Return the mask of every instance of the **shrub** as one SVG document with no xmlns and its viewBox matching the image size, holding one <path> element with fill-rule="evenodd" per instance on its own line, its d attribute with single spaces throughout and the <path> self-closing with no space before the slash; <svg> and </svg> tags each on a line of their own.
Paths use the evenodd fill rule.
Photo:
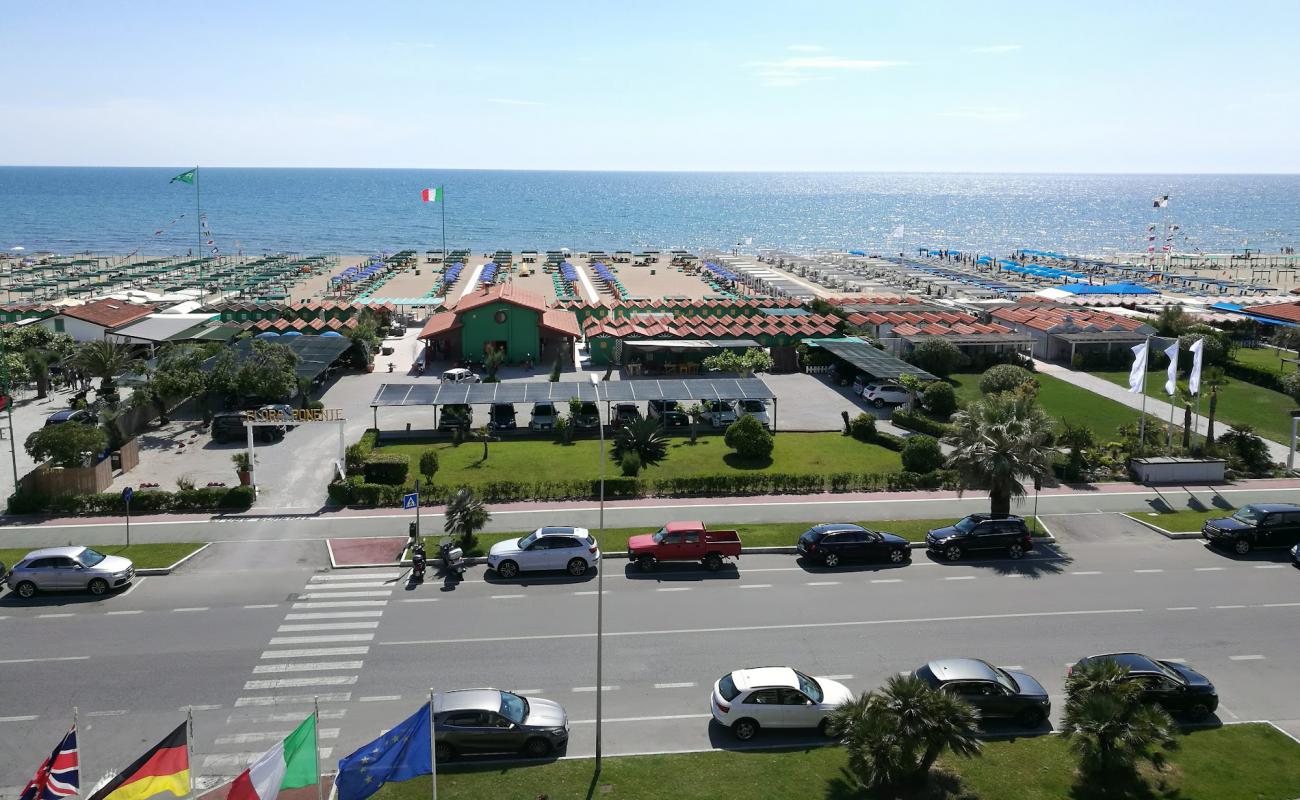
<svg viewBox="0 0 1300 800">
<path fill-rule="evenodd" d="M 924 474 L 935 471 L 942 465 L 944 458 L 938 442 L 933 436 L 919 434 L 907 438 L 902 448 L 901 455 L 902 464 L 905 471 Z"/>
<path fill-rule="evenodd" d="M 963 357 L 959 348 L 953 343 L 942 337 L 933 337 L 925 340 L 915 348 L 911 354 L 911 362 L 933 374 L 941 377 L 945 377 L 954 371 L 961 364 Z"/>
<path fill-rule="evenodd" d="M 628 450 L 623 452 L 619 462 L 622 475 L 628 477 L 636 477 L 639 473 L 642 467 L 642 462 L 638 453 L 633 450 Z"/>
<path fill-rule="evenodd" d="M 50 498 L 45 495 L 35 493 L 19 492 L 9 496 L 6 513 L 15 515 L 39 513 L 50 505 Z"/>
<path fill-rule="evenodd" d="M 1013 391 L 1022 385 L 1034 380 L 1033 375 L 1027 370 L 1019 366 L 1008 364 L 1001 364 L 988 369 L 982 376 L 980 380 L 980 389 L 982 394 L 989 395 Z"/>
<path fill-rule="evenodd" d="M 159 490 L 143 490 L 135 493 L 131 505 L 132 515 L 177 511 L 246 510 L 252 506 L 255 496 L 252 487 L 210 487 L 186 489 L 174 492 Z M 92 494 L 63 496 L 54 498 L 37 495 L 16 495 L 10 498 L 9 514 L 49 512 L 59 514 L 125 514 L 125 505 L 118 491 Z"/>
<path fill-rule="evenodd" d="M 1223 367 L 1225 375 L 1265 388 L 1295 396 L 1286 386 L 1283 379 L 1279 375 L 1277 371 L 1235 362 L 1230 362 Z M 1288 373 L 1288 377 L 1298 373 Z"/>
<path fill-rule="evenodd" d="M 1285 374 L 1280 380 L 1280 385 L 1281 391 L 1288 395 L 1298 404 L 1300 404 L 1300 371 Z"/>
<path fill-rule="evenodd" d="M 931 382 L 925 386 L 923 404 L 934 416 L 946 420 L 957 410 L 957 403 L 955 391 L 952 385 L 945 382 Z"/>
<path fill-rule="evenodd" d="M 867 442 L 874 442 L 878 435 L 875 417 L 864 412 L 859 414 L 849 422 L 848 431 L 851 436 L 858 441 Z"/>
<path fill-rule="evenodd" d="M 433 477 L 437 472 L 439 468 L 439 462 L 437 452 L 432 449 L 426 449 L 421 454 L 419 460 L 419 472 L 426 479 L 426 483 L 432 483 Z"/>
<path fill-rule="evenodd" d="M 84 453 L 92 454 L 92 459 L 103 452 L 108 443 L 108 436 L 102 428 L 74 421 L 69 421 L 61 424 L 41 427 L 29 435 L 25 442 L 25 449 L 38 463 L 50 458 L 56 465 L 68 468 L 83 467 Z"/>
<path fill-rule="evenodd" d="M 365 460 L 363 467 L 363 472 L 366 482 L 389 485 L 404 485 L 409 471 L 410 461 L 409 456 L 394 454 L 392 455 L 372 455 Z"/>
<path fill-rule="evenodd" d="M 377 439 L 377 431 L 370 429 L 363 434 L 359 441 L 348 447 L 345 452 L 345 467 L 348 474 L 360 474 L 364 468 L 364 463 L 374 449 Z"/>
<path fill-rule="evenodd" d="M 753 460 L 769 458 L 774 445 L 772 434 L 762 427 L 761 423 L 753 416 L 745 415 L 728 427 L 724 437 L 725 444 L 743 458 Z"/>
<path fill-rule="evenodd" d="M 894 411 L 890 420 L 894 425 L 938 438 L 941 438 L 950 434 L 952 426 L 945 423 L 938 422 L 919 412 L 907 412 L 900 408 Z"/>
<path fill-rule="evenodd" d="M 873 443 L 895 452 L 899 452 L 903 449 L 906 438 L 885 432 L 878 432 Z"/>
</svg>

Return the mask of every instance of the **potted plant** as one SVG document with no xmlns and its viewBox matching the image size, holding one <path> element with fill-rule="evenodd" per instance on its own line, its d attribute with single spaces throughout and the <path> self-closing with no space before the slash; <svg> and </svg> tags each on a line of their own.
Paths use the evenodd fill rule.
<svg viewBox="0 0 1300 800">
<path fill-rule="evenodd" d="M 249 486 L 251 483 L 252 465 L 247 452 L 242 451 L 232 454 L 232 461 L 235 465 L 241 486 Z"/>
</svg>

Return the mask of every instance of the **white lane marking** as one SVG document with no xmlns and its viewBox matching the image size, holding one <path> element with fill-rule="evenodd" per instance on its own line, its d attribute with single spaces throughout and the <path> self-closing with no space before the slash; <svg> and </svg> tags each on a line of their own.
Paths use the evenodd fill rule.
<svg viewBox="0 0 1300 800">
<path fill-rule="evenodd" d="M 1103 573 L 1100 571 L 1074 571 L 1069 574 L 1079 576 L 1094 575 L 1098 575 Z"/>
<path fill-rule="evenodd" d="M 576 596 L 593 596 L 599 593 L 596 591 L 576 591 L 572 593 Z"/>
<path fill-rule="evenodd" d="M 376 618 L 382 616 L 383 610 L 373 611 L 347 611 L 300 613 L 288 613 L 284 619 L 301 621 L 310 620 L 343 619 Z"/>
<path fill-rule="evenodd" d="M 366 621 L 362 622 L 337 622 L 323 623 L 289 624 L 279 626 L 276 633 L 340 630 L 375 630 L 379 625 L 379 621 Z"/>
<path fill-rule="evenodd" d="M 314 583 L 317 582 L 344 582 L 362 580 L 386 580 L 399 578 L 404 573 L 396 572 L 370 573 L 359 573 L 347 574 L 313 575 L 309 580 Z"/>
<path fill-rule="evenodd" d="M 1229 656 L 1229 660 L 1234 661 L 1245 661 L 1264 660 L 1265 656 L 1258 654 L 1250 654 L 1248 655 L 1239 655 Z"/>
<path fill-rule="evenodd" d="M 363 696 L 358 698 L 358 702 L 383 702 L 396 701 L 401 699 L 401 695 L 380 695 L 376 696 Z"/>
<path fill-rule="evenodd" d="M 275 650 L 264 651 L 259 658 L 263 659 L 313 657 L 356 655 L 363 655 L 369 652 L 369 646 L 356 646 L 354 647 L 336 647 Z"/>
<path fill-rule="evenodd" d="M 345 703 L 350 701 L 352 692 L 343 692 L 339 693 L 328 693 L 316 695 L 285 695 L 242 697 L 237 699 L 234 707 L 264 706 L 310 704 L 314 702 L 327 703 Z"/>
<path fill-rule="evenodd" d="M 1300 606 L 1300 602 L 1290 602 L 1286 603 L 1273 603 L 1261 604 L 1257 607 L 1266 608 L 1295 607 Z"/>
<path fill-rule="evenodd" d="M 1149 574 L 1162 573 L 1165 571 L 1162 569 L 1137 569 L 1132 571 L 1136 574 Z"/>
<path fill-rule="evenodd" d="M 126 715 L 129 710 L 107 710 L 105 711 L 95 711 L 86 713 L 88 717 L 105 717 Z"/>
<path fill-rule="evenodd" d="M 286 688 L 299 688 L 313 686 L 344 686 L 353 685 L 358 681 L 358 676 L 314 676 L 316 677 L 287 678 L 247 681 L 244 686 L 244 691 L 265 690 L 272 690 Z"/>
<path fill-rule="evenodd" d="M 874 579 L 869 582 L 875 584 L 881 584 L 902 583 L 904 579 Z"/>
<path fill-rule="evenodd" d="M 249 610 L 258 609 L 269 609 L 278 608 L 280 604 L 251 604 L 245 605 L 242 607 Z"/>
<path fill-rule="evenodd" d="M 143 610 L 116 610 L 106 612 L 106 615 L 139 615 L 144 613 Z"/>
<path fill-rule="evenodd" d="M 1024 667 L 1020 665 L 1004 665 L 999 667 L 1001 669 L 1011 671 L 1020 671 L 1024 670 Z"/>
<path fill-rule="evenodd" d="M 1222 567 L 1199 567 L 1194 569 L 1194 571 L 1202 572 L 1215 571 L 1222 571 L 1226 568 Z"/>
<path fill-rule="evenodd" d="M 296 602 L 292 604 L 291 608 L 296 610 L 309 609 L 344 608 L 381 608 L 386 607 L 388 601 L 360 600 L 355 601 L 327 602 Z"/>
<path fill-rule="evenodd" d="M 19 664 L 70 661 L 81 661 L 88 660 L 90 656 L 67 656 L 63 657 L 31 658 L 0 660 L 0 665 L 7 664 Z"/>
<path fill-rule="evenodd" d="M 601 722 L 608 723 L 662 721 L 692 719 L 700 719 L 711 718 L 712 714 L 681 714 L 679 715 L 671 715 L 613 718 L 604 718 Z M 586 719 L 582 720 L 571 720 L 570 725 L 579 724 L 584 725 L 591 724 L 595 724 L 596 719 Z"/>
<path fill-rule="evenodd" d="M 294 663 L 286 662 L 254 666 L 253 674 L 269 674 L 293 672 L 312 672 L 341 670 L 360 670 L 363 666 L 363 660 L 349 661 L 321 662 Z"/>
<path fill-rule="evenodd" d="M 418 603 L 437 602 L 441 598 L 434 598 L 405 598 L 401 600 L 401 602 L 410 603 Z"/>
<path fill-rule="evenodd" d="M 181 706 L 177 710 L 182 712 L 189 711 L 207 711 L 216 710 L 222 708 L 222 704 L 208 704 L 204 705 Z"/>
<path fill-rule="evenodd" d="M 127 590 L 116 596 L 119 598 L 126 597 L 147 580 L 148 580 L 148 576 L 136 578 L 128 588 Z"/>
<path fill-rule="evenodd" d="M 687 591 L 691 590 L 691 587 L 660 587 L 655 590 L 658 592 L 672 592 Z"/>
<path fill-rule="evenodd" d="M 1082 616 L 1094 616 L 1143 613 L 1146 609 L 1136 608 L 1065 611 L 1019 612 L 1014 613 L 878 620 L 862 620 L 838 622 L 812 622 L 770 625 L 740 626 L 605 632 L 606 637 L 626 637 L 747 632 L 795 629 L 862 627 L 884 625 L 984 621 Z M 594 638 L 596 633 L 571 633 L 497 637 L 383 641 L 378 644 L 385 646 L 492 643 L 506 641 L 551 640 Z"/>
<path fill-rule="evenodd" d="M 825 586 L 840 585 L 840 581 L 816 581 L 814 582 L 810 582 L 805 585 L 809 586 Z"/>
<path fill-rule="evenodd" d="M 1193 606 L 1186 606 L 1184 607 L 1167 607 L 1165 611 L 1186 611 L 1197 610 L 1197 607 Z"/>
<path fill-rule="evenodd" d="M 383 581 L 368 581 L 362 582 L 358 582 L 334 584 L 312 584 L 308 585 L 307 590 L 313 592 L 328 592 L 333 593 L 337 592 L 350 591 L 358 589 L 379 589 L 386 588 L 390 590 L 393 588 L 393 584 Z"/>
<path fill-rule="evenodd" d="M 300 594 L 298 598 L 305 601 L 309 600 L 324 601 L 337 600 L 343 598 L 386 598 L 391 596 L 391 591 L 377 591 L 366 590 L 362 591 L 319 592 L 311 591 Z"/>
<path fill-rule="evenodd" d="M 296 723 L 303 721 L 301 712 L 271 713 L 262 714 L 243 712 L 231 713 L 227 718 L 226 725 L 237 724 Z M 334 720 L 343 719 L 347 713 L 347 709 L 343 708 L 335 709 L 321 709 L 318 716 L 323 720 Z"/>
<path fill-rule="evenodd" d="M 944 578 L 945 581 L 954 581 L 975 580 L 977 576 L 949 576 Z"/>
<path fill-rule="evenodd" d="M 40 717 L 36 715 L 20 715 L 18 716 L 6 716 L 0 717 L 0 723 L 17 722 L 27 722 L 36 720 Z"/>
<path fill-rule="evenodd" d="M 831 674 L 833 675 L 817 676 L 819 678 L 836 681 L 853 680 L 855 675 L 850 674 Z"/>
<path fill-rule="evenodd" d="M 694 682 L 680 682 L 676 683 L 658 683 L 654 684 L 654 689 L 667 689 L 692 688 L 698 685 Z"/>
<path fill-rule="evenodd" d="M 273 742 L 282 740 L 293 731 L 273 731 L 267 732 L 244 733 L 220 736 L 213 741 L 217 745 L 248 744 L 269 741 Z M 318 740 L 331 739 L 338 739 L 340 728 L 317 728 L 317 734 Z"/>
<path fill-rule="evenodd" d="M 744 589 L 759 589 L 772 588 L 772 584 L 749 584 L 747 585 L 741 585 L 737 588 Z"/>
<path fill-rule="evenodd" d="M 525 594 L 508 594 L 506 595 L 491 595 L 490 599 L 496 600 L 515 599 L 519 599 L 527 597 Z"/>
<path fill-rule="evenodd" d="M 1266 565 L 1255 565 L 1255 569 L 1283 569 L 1288 568 L 1289 565 L 1281 564 L 1268 564 Z"/>
<path fill-rule="evenodd" d="M 1246 605 L 1217 605 L 1213 607 L 1216 609 L 1237 609 L 1246 608 Z"/>
<path fill-rule="evenodd" d="M 210 610 L 210 607 L 181 607 L 172 609 L 172 613 L 185 612 L 205 612 Z"/>
<path fill-rule="evenodd" d="M 594 693 L 598 687 L 592 686 L 585 686 L 583 687 L 575 687 L 570 691 L 577 693 Z M 602 685 L 601 688 L 604 691 L 614 691 L 619 689 L 620 687 L 616 685 Z"/>
<path fill-rule="evenodd" d="M 69 618 L 75 615 L 72 613 L 44 613 L 36 615 L 39 618 Z"/>
<path fill-rule="evenodd" d="M 307 636 L 274 637 L 269 641 L 269 646 L 286 645 L 349 642 L 368 642 L 374 640 L 374 634 L 341 634 L 337 635 Z"/>
</svg>

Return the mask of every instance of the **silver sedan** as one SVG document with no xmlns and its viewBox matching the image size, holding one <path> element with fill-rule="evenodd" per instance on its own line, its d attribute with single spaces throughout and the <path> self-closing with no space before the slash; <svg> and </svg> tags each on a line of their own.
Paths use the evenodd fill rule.
<svg viewBox="0 0 1300 800">
<path fill-rule="evenodd" d="M 40 591 L 87 591 L 96 596 L 102 596 L 112 589 L 124 587 L 130 584 L 135 575 L 135 567 L 129 559 L 100 553 L 88 547 L 70 546 L 40 549 L 30 552 L 4 576 L 4 583 L 21 598 L 30 598 Z"/>
</svg>

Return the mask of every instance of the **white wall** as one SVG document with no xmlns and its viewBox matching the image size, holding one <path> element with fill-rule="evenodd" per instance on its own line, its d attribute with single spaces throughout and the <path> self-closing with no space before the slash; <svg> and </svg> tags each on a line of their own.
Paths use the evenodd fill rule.
<svg viewBox="0 0 1300 800">
<path fill-rule="evenodd" d="M 60 315 L 57 315 L 40 320 L 40 324 L 53 331 L 57 331 L 54 320 L 59 319 L 63 320 L 63 332 L 69 335 L 77 342 L 85 342 L 103 339 L 105 334 L 105 328 L 85 321 Z"/>
</svg>

